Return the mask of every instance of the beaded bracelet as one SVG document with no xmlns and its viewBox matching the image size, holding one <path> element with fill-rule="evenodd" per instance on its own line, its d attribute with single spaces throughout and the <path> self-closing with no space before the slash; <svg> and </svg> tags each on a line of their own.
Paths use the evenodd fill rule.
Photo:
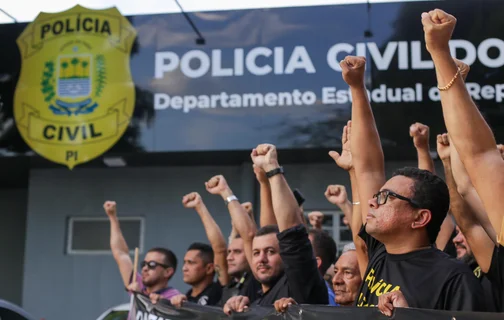
<svg viewBox="0 0 504 320">
<path fill-rule="evenodd" d="M 439 85 L 438 84 L 438 89 L 441 91 L 445 91 L 451 88 L 451 87 L 460 74 L 461 72 L 461 70 L 458 66 L 457 68 L 457 72 L 449 83 L 444 87 L 439 87 Z"/>
</svg>

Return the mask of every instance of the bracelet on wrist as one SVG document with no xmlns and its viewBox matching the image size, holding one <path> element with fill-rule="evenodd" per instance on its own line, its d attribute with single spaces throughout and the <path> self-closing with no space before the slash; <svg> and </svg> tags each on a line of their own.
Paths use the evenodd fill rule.
<svg viewBox="0 0 504 320">
<path fill-rule="evenodd" d="M 284 170 L 282 166 L 281 166 L 277 168 L 269 171 L 267 172 L 266 173 L 266 177 L 269 178 L 270 178 L 278 174 L 284 174 Z"/>
</svg>

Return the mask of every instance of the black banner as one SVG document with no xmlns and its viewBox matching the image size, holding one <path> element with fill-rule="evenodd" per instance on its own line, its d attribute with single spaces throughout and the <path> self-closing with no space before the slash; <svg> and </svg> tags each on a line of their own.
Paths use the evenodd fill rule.
<svg viewBox="0 0 504 320">
<path fill-rule="evenodd" d="M 229 317 L 223 313 L 221 308 L 206 306 L 202 306 L 191 303 L 185 303 L 183 308 L 175 308 L 167 301 L 162 300 L 156 304 L 152 304 L 147 296 L 136 294 L 132 306 L 128 320 L 163 320 L 192 319 L 211 320 L 226 319 L 257 320 L 269 319 L 274 320 L 326 320 L 341 319 L 364 320 L 381 320 L 386 319 L 409 320 L 413 319 L 418 320 L 492 320 L 503 319 L 503 314 L 495 313 L 440 311 L 408 308 L 409 309 L 396 309 L 392 317 L 388 317 L 381 314 L 377 308 L 337 307 L 307 305 L 295 306 L 291 306 L 285 314 L 278 314 L 273 307 L 254 307 L 243 313 L 235 314 Z"/>
</svg>

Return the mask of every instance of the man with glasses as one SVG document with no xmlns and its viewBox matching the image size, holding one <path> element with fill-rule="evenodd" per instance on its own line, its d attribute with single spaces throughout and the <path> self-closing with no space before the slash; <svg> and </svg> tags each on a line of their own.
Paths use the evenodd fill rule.
<svg viewBox="0 0 504 320">
<path fill-rule="evenodd" d="M 445 182 L 430 172 L 416 168 L 406 168 L 398 170 L 389 181 L 385 179 L 384 155 L 365 86 L 364 78 L 366 61 L 364 57 L 353 57 L 347 56 L 340 64 L 344 81 L 349 85 L 352 96 L 352 113 L 351 152 L 359 198 L 362 203 L 360 210 L 363 226 L 359 235 L 363 239 L 367 246 L 369 260 L 356 304 L 363 307 L 378 306 L 383 313 L 390 316 L 394 307 L 408 307 L 447 310 L 483 311 L 485 305 L 483 291 L 481 285 L 466 265 L 450 257 L 433 246 L 449 208 L 449 193 Z"/>
<path fill-rule="evenodd" d="M 153 248 L 148 251 L 140 266 L 140 271 L 136 276 L 136 281 L 132 283 L 133 273 L 133 263 L 130 257 L 129 250 L 126 242 L 121 231 L 117 215 L 116 203 L 112 201 L 107 201 L 104 205 L 105 211 L 110 221 L 111 229 L 110 244 L 113 255 L 118 265 L 124 285 L 130 292 L 133 291 L 141 292 L 152 297 L 156 296 L 158 298 L 169 299 L 181 293 L 177 290 L 167 285 L 169 281 L 175 273 L 177 266 L 177 259 L 173 252 L 164 248 Z"/>
</svg>

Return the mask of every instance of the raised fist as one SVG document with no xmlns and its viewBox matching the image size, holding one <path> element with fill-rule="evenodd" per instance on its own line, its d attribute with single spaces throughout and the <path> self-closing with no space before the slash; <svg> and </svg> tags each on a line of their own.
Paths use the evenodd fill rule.
<svg viewBox="0 0 504 320">
<path fill-rule="evenodd" d="M 202 200 L 200 195 L 196 192 L 191 192 L 193 193 L 188 194 L 183 197 L 182 202 L 185 208 L 195 208 L 202 204 Z"/>
<path fill-rule="evenodd" d="M 315 212 L 310 212 L 308 215 L 310 225 L 315 229 L 317 229 L 321 230 L 324 217 L 323 213 L 318 211 L 313 211 Z"/>
<path fill-rule="evenodd" d="M 103 206 L 106 213 L 109 217 L 113 217 L 117 215 L 116 206 L 116 202 L 114 201 L 106 201 Z"/>
<path fill-rule="evenodd" d="M 255 163 L 253 166 L 253 168 L 257 181 L 261 184 L 265 184 L 269 183 L 269 181 L 264 170 L 256 165 Z"/>
<path fill-rule="evenodd" d="M 428 149 L 429 143 L 429 127 L 421 123 L 416 123 L 412 124 L 409 131 L 414 143 L 415 148 L 420 149 Z"/>
<path fill-rule="evenodd" d="M 341 155 L 335 151 L 329 151 L 329 155 L 336 163 L 339 167 L 347 171 L 353 170 L 353 164 L 351 150 L 351 121 L 348 121 L 347 125 L 344 127 L 342 137 L 342 150 Z"/>
<path fill-rule="evenodd" d="M 266 172 L 270 171 L 279 167 L 276 148 L 273 144 L 259 144 L 256 148 L 252 150 L 251 157 L 253 164 L 260 168 Z"/>
<path fill-rule="evenodd" d="M 366 61 L 365 57 L 348 56 L 340 62 L 340 64 L 342 71 L 342 75 L 345 82 L 351 87 L 364 87 L 364 76 Z"/>
<path fill-rule="evenodd" d="M 346 203 L 348 201 L 348 197 L 345 186 L 341 185 L 329 185 L 326 190 L 324 194 L 327 200 L 331 203 L 339 206 Z"/>
<path fill-rule="evenodd" d="M 457 21 L 455 17 L 439 9 L 435 9 L 427 13 L 425 12 L 421 15 L 427 50 L 432 54 L 438 52 L 443 52 L 450 53 L 449 43 Z"/>
<path fill-rule="evenodd" d="M 451 159 L 450 158 L 450 143 L 449 139 L 448 134 L 444 133 L 445 134 L 441 134 L 437 135 L 437 150 L 439 157 L 442 161 Z"/>
<path fill-rule="evenodd" d="M 213 177 L 209 180 L 209 181 L 205 183 L 206 190 L 210 193 L 216 195 L 222 194 L 225 191 L 229 188 L 227 183 L 225 179 L 222 175 L 218 175 Z"/>
<path fill-rule="evenodd" d="M 470 66 L 463 62 L 455 58 L 453 59 L 458 68 L 460 69 L 460 73 L 463 80 L 465 81 L 470 70 Z"/>
</svg>

